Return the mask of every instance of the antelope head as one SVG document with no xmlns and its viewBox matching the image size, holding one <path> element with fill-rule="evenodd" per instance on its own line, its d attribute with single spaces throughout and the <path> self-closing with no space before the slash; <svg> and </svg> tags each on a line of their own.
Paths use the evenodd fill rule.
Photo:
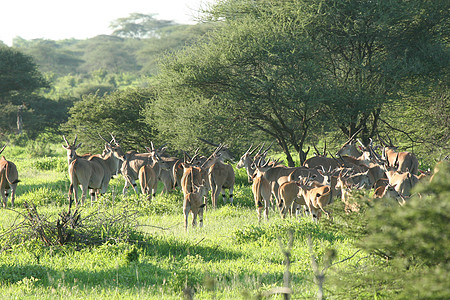
<svg viewBox="0 0 450 300">
<path fill-rule="evenodd" d="M 67 150 L 67 154 L 68 162 L 69 163 L 78 157 L 77 153 L 76 155 L 76 150 L 81 147 L 82 143 L 80 143 L 77 145 L 76 146 L 77 136 L 76 134 L 74 140 L 72 143 L 69 143 L 69 142 L 63 134 L 63 138 L 66 143 L 66 145 L 62 145 L 63 148 Z"/>
</svg>

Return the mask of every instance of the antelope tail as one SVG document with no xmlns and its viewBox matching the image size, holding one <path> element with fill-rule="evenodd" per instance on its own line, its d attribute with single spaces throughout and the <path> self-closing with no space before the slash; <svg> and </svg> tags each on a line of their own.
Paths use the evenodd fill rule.
<svg viewBox="0 0 450 300">
<path fill-rule="evenodd" d="M 6 178 L 10 185 L 12 184 L 16 184 L 21 181 L 18 179 L 18 175 L 17 170 L 15 170 L 13 169 L 13 165 L 9 162 L 7 162 L 6 171 Z"/>
</svg>

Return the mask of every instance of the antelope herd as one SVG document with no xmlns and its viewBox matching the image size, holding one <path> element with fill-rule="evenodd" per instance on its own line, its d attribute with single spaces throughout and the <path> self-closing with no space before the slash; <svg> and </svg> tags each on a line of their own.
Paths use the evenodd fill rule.
<svg viewBox="0 0 450 300">
<path fill-rule="evenodd" d="M 418 160 L 414 154 L 409 152 L 397 152 L 390 139 L 388 144 L 378 136 L 382 147 L 374 147 L 371 139 L 367 147 L 358 139 L 354 139 L 356 133 L 336 152 L 336 157 L 329 153 L 331 157 L 327 156 L 326 145 L 322 154 L 317 151 L 316 156 L 309 158 L 301 167 L 287 167 L 278 160 L 267 159 L 268 152 L 272 145 L 265 149 L 263 145 L 253 148 L 252 144 L 236 164 L 237 169 L 245 168 L 248 179 L 251 184 L 259 223 L 263 217 L 268 220 L 270 209 L 277 208 L 282 218 L 302 213 L 310 215 L 316 222 L 323 214 L 330 219 L 331 213 L 325 208 L 336 199 L 340 199 L 344 204 L 346 212 L 358 211 L 358 204 L 350 202 L 351 194 L 358 189 L 374 189 L 373 198 L 393 198 L 401 205 L 405 204 L 411 195 L 412 188 L 424 177 L 432 178 L 431 174 L 418 173 Z M 152 142 L 146 153 L 131 151 L 124 153 L 118 141 L 111 134 L 112 140 L 108 141 L 99 135 L 105 143 L 105 149 L 102 154 L 93 155 L 89 154 L 78 155 L 76 151 L 82 144 L 77 144 L 77 135 L 71 143 L 63 136 L 67 153 L 68 169 L 70 183 L 68 195 L 70 204 L 75 200 L 76 205 L 83 205 L 89 189 L 92 204 L 98 195 L 106 192 L 111 178 L 121 172 L 125 182 L 122 193 L 126 195 L 128 187 L 132 186 L 135 192 L 140 193 L 135 180 L 139 180 L 141 193 L 146 195 L 149 201 L 155 196 L 158 182 L 162 182 L 164 194 L 178 186 L 183 193 L 183 209 L 185 230 L 187 230 L 189 214 L 192 214 L 192 224 L 195 228 L 199 217 L 199 226 L 203 226 L 203 214 L 208 202 L 207 196 L 210 192 L 212 208 L 216 208 L 218 198 L 222 193 L 223 202 L 227 202 L 225 190 L 229 193 L 229 202 L 233 204 L 233 190 L 235 182 L 235 175 L 233 167 L 224 161 L 233 159 L 227 145 L 211 144 L 217 147 L 209 157 L 200 156 L 197 149 L 192 157 L 186 151 L 183 159 L 166 155 L 166 147 L 155 148 Z M 6 207 L 9 190 L 11 193 L 11 205 L 14 206 L 15 190 L 19 181 L 16 165 L 2 157 L 0 161 L 0 185 L 4 207 Z M 78 186 L 81 186 L 81 196 L 78 200 Z M 433 172 L 439 172 L 439 163 Z M 381 156 L 375 151 L 381 148 Z M 6 144 L 0 151 L 4 151 Z"/>
</svg>

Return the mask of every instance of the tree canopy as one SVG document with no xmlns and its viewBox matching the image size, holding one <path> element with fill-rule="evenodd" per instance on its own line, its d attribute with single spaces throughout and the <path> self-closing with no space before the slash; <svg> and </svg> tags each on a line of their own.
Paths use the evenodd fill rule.
<svg viewBox="0 0 450 300">
<path fill-rule="evenodd" d="M 10 47 L 0 46 L 0 100 L 5 101 L 5 97 L 9 96 L 13 93 L 30 93 L 39 88 L 48 86 L 47 82 L 37 68 L 37 66 L 31 57 Z"/>
<path fill-rule="evenodd" d="M 403 2 L 379 1 L 375 2 L 359 1 L 249 1 L 221 1 L 209 11 L 209 19 L 217 23 L 216 29 L 196 44 L 170 57 L 163 63 L 160 79 L 163 93 L 156 105 L 161 121 L 176 122 L 173 118 L 183 118 L 190 111 L 183 113 L 179 110 L 190 107 L 197 110 L 195 103 L 201 99 L 209 107 L 203 113 L 213 112 L 206 118 L 217 121 L 211 126 L 196 129 L 200 131 L 221 131 L 221 127 L 233 128 L 230 124 L 238 120 L 251 126 L 255 130 L 276 140 L 286 154 L 289 164 L 294 164 L 290 154 L 291 146 L 298 153 L 301 163 L 307 158 L 303 148 L 307 137 L 319 127 L 324 126 L 339 128 L 349 137 L 360 128 L 366 141 L 376 133 L 382 106 L 406 92 L 401 86 L 404 81 L 411 80 L 419 74 L 423 77 L 438 73 L 446 67 L 435 63 L 448 54 L 443 50 L 442 25 L 445 21 L 445 14 L 437 4 L 418 1 Z M 170 128 L 174 136 L 186 135 L 185 128 Z M 172 102 L 169 108 L 159 109 L 168 101 Z M 417 52 L 421 47 L 434 50 Z M 412 39 L 404 39 L 404 35 L 413 35 Z"/>
</svg>

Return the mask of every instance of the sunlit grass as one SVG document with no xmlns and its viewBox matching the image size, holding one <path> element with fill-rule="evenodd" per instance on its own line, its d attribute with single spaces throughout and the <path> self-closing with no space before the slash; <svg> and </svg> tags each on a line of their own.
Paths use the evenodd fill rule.
<svg viewBox="0 0 450 300">
<path fill-rule="evenodd" d="M 124 181 L 120 176 L 111 180 L 109 191 L 103 195 L 91 206 L 89 198 L 81 211 L 82 216 L 106 210 L 110 215 L 126 209 L 138 212 L 136 229 L 138 234 L 128 241 L 110 241 L 98 246 L 67 245 L 47 247 L 35 239 L 30 239 L 0 250 L 0 294 L 5 298 L 30 298 L 47 299 L 54 298 L 87 299 L 110 298 L 155 299 L 180 299 L 186 287 L 194 291 L 196 299 L 246 299 L 283 285 L 284 257 L 279 244 L 286 246 L 290 230 L 294 235 L 294 245 L 292 251 L 291 278 L 295 298 L 313 298 L 316 290 L 310 265 L 310 253 L 306 241 L 306 236 L 312 236 L 314 241 L 314 252 L 320 262 L 327 248 L 335 249 L 340 260 L 356 252 L 350 240 L 338 234 L 328 231 L 308 218 L 282 220 L 277 210 L 270 209 L 269 220 L 258 223 L 251 190 L 244 172 L 240 171 L 234 193 L 234 204 L 224 203 L 220 197 L 216 210 L 208 207 L 204 214 L 204 228 L 192 228 L 190 215 L 188 231 L 184 230 L 182 207 L 182 192 L 174 191 L 167 195 L 158 194 L 150 203 L 143 195 L 137 195 L 130 189 L 126 196 L 121 195 Z M 25 202 L 36 205 L 39 214 L 55 223 L 59 213 L 68 209 L 67 193 L 69 182 L 66 171 L 61 169 L 61 162 L 54 163 L 42 158 L 29 159 L 19 158 L 17 164 L 21 181 L 18 186 L 15 210 L 1 210 L 0 222 L 3 233 L 23 220 Z M 64 163 L 66 158 L 62 155 L 58 159 Z"/>
</svg>

